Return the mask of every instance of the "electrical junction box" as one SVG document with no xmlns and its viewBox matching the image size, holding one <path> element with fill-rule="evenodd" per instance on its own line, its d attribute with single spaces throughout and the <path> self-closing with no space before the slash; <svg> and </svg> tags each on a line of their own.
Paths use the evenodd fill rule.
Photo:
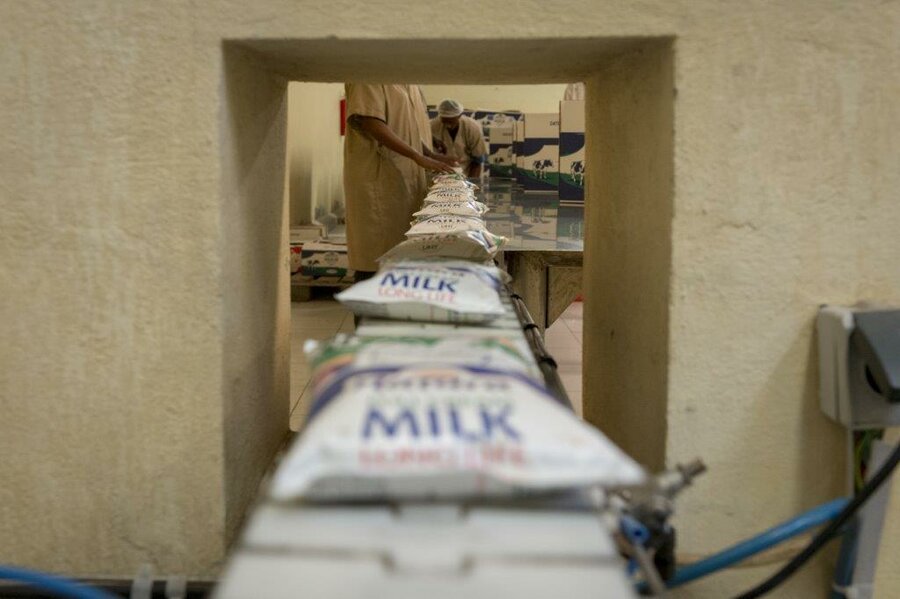
<svg viewBox="0 0 900 599">
<path fill-rule="evenodd" d="M 819 309 L 817 321 L 819 360 L 819 392 L 821 408 L 826 415 L 852 430 L 882 428 L 900 425 L 900 309 L 875 309 L 855 307 L 824 306 Z"/>
</svg>

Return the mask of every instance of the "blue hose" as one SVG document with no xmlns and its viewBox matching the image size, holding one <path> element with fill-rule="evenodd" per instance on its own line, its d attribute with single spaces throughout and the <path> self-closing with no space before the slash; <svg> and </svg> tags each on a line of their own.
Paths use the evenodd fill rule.
<svg viewBox="0 0 900 599">
<path fill-rule="evenodd" d="M 844 532 L 836 566 L 834 576 L 833 588 L 830 595 L 830 599 L 846 599 L 846 594 L 838 589 L 850 586 L 852 583 L 856 561 L 859 531 L 859 521 L 856 517 L 847 527 Z"/>
<path fill-rule="evenodd" d="M 707 558 L 677 570 L 675 576 L 666 583 L 671 588 L 690 582 L 737 563 L 751 556 L 768 549 L 784 541 L 832 520 L 850 501 L 845 498 L 840 498 L 816 507 L 792 519 L 777 525 L 756 536 L 737 544 Z"/>
<path fill-rule="evenodd" d="M 12 566 L 0 565 L 0 580 L 7 580 L 21 582 L 58 597 L 70 599 L 118 599 L 117 597 L 95 588 L 82 585 L 68 579 L 53 575 Z"/>
</svg>

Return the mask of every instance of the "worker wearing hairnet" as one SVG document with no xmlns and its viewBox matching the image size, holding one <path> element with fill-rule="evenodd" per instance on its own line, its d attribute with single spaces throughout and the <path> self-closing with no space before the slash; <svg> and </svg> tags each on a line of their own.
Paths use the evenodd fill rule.
<svg viewBox="0 0 900 599">
<path fill-rule="evenodd" d="M 419 209 L 427 191 L 426 170 L 451 173 L 456 161 L 433 152 L 427 112 L 421 91 L 416 85 L 397 84 L 391 85 L 345 84 L 348 125 L 344 147 L 344 185 L 349 267 L 356 271 L 358 280 L 365 278 L 378 269 L 376 259 L 403 240 L 413 213 Z"/>
<path fill-rule="evenodd" d="M 431 120 L 431 133 L 434 139 L 444 147 L 447 155 L 459 161 L 464 173 L 470 177 L 479 177 L 487 154 L 487 149 L 484 138 L 481 125 L 472 118 L 462 115 L 463 109 L 459 102 L 451 99 L 445 99 L 438 105 L 438 117 Z"/>
</svg>

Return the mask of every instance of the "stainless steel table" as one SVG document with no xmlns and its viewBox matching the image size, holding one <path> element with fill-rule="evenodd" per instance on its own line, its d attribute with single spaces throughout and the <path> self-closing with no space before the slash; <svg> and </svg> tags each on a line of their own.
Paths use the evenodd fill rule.
<svg viewBox="0 0 900 599">
<path fill-rule="evenodd" d="M 512 290 L 522 297 L 537 325 L 542 331 L 551 325 L 581 292 L 584 227 L 583 208 L 560 205 L 558 194 L 550 192 L 524 192 L 510 180 L 488 178 L 479 192 L 479 199 L 491 208 L 485 218 L 489 231 L 507 237 L 509 241 L 500 258 L 505 268 L 513 277 Z"/>
</svg>

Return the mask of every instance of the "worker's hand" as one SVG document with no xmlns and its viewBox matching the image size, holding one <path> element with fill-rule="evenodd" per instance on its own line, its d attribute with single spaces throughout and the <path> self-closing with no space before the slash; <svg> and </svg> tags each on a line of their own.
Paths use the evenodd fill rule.
<svg viewBox="0 0 900 599">
<path fill-rule="evenodd" d="M 460 164 L 459 160 L 450 156 L 445 155 L 441 154 L 436 154 L 430 157 L 442 163 L 447 164 L 454 168 L 459 166 Z"/>
<path fill-rule="evenodd" d="M 450 173 L 454 172 L 453 167 L 451 164 L 424 156 L 420 154 L 416 157 L 415 162 L 421 167 L 427 170 L 430 170 L 438 172 L 445 172 Z M 453 161 L 454 165 L 456 162 L 454 159 Z"/>
</svg>

